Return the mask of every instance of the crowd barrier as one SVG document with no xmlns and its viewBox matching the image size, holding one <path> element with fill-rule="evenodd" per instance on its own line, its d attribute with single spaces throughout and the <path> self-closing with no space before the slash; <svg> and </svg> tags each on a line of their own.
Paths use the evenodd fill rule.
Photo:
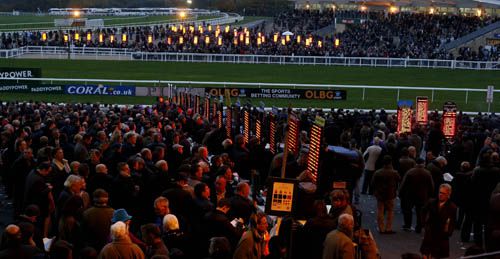
<svg viewBox="0 0 500 259">
<path fill-rule="evenodd" d="M 14 58 L 29 54 L 45 58 L 68 59 L 92 59 L 99 60 L 104 59 L 125 60 L 150 61 L 177 62 L 225 63 L 244 64 L 269 64 L 292 65 L 350 66 L 357 67 L 419 68 L 461 69 L 480 70 L 500 70 L 500 61 L 487 62 L 477 61 L 446 60 L 430 59 L 386 58 L 362 57 L 343 57 L 321 56 L 292 56 L 225 54 L 185 53 L 153 52 L 145 52 L 135 51 L 130 49 L 118 48 L 74 47 L 36 46 L 27 46 L 25 47 L 7 50 L 0 50 L 0 58 Z"/>
</svg>

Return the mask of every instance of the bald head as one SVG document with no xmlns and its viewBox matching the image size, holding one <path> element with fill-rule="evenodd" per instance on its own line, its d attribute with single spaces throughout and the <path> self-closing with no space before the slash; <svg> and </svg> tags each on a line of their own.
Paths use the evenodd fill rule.
<svg viewBox="0 0 500 259">
<path fill-rule="evenodd" d="M 99 164 L 97 165 L 96 166 L 96 172 L 98 173 L 102 173 L 107 174 L 108 172 L 108 170 L 105 164 Z"/>
<path fill-rule="evenodd" d="M 20 229 L 19 226 L 12 224 L 8 225 L 5 229 L 5 232 L 10 235 L 12 235 L 12 236 L 20 233 Z"/>
</svg>

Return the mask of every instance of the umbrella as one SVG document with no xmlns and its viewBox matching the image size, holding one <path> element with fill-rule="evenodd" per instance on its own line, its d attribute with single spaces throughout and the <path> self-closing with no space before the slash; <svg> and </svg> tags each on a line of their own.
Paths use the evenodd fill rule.
<svg viewBox="0 0 500 259">
<path fill-rule="evenodd" d="M 293 36 L 294 34 L 293 33 L 289 31 L 286 31 L 281 34 L 284 36 Z"/>
</svg>

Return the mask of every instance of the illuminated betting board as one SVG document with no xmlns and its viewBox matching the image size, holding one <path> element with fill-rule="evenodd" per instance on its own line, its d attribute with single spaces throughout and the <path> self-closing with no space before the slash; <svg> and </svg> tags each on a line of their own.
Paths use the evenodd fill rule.
<svg viewBox="0 0 500 259">
<path fill-rule="evenodd" d="M 288 151 L 292 152 L 293 154 L 297 154 L 298 150 L 298 145 L 299 127 L 299 123 L 298 119 L 294 116 L 290 114 L 290 116 L 288 122 L 288 128 L 287 147 Z"/>
<path fill-rule="evenodd" d="M 420 125 L 426 125 L 428 121 L 428 97 L 417 97 L 416 108 L 416 122 Z"/>
<path fill-rule="evenodd" d="M 200 96 L 196 95 L 195 97 L 194 108 L 194 112 L 195 114 L 199 114 L 200 112 Z"/>
<path fill-rule="evenodd" d="M 456 128 L 456 112 L 445 112 L 443 115 L 442 131 L 444 136 L 447 138 L 452 138 L 455 136 Z"/>
<path fill-rule="evenodd" d="M 457 106 L 454 102 L 450 101 L 448 101 L 444 103 L 443 107 L 442 128 L 443 135 L 447 138 L 452 138 L 455 136 L 456 130 L 456 122 Z"/>
<path fill-rule="evenodd" d="M 261 124 L 261 120 L 259 119 L 256 120 L 255 128 L 255 132 L 257 140 L 257 141 L 260 145 L 261 137 L 261 129 L 262 125 Z"/>
<path fill-rule="evenodd" d="M 244 131 L 243 129 L 244 141 L 246 143 L 248 143 L 249 139 L 250 131 L 250 118 L 248 110 L 244 110 L 243 113 L 244 124 L 243 122 Z"/>
<path fill-rule="evenodd" d="M 210 100 L 209 98 L 205 98 L 204 105 L 204 109 L 203 114 L 204 112 L 204 117 L 210 121 L 211 123 L 213 120 L 214 119 L 210 117 Z"/>
<path fill-rule="evenodd" d="M 277 153 L 276 152 L 276 143 L 275 139 L 276 129 L 276 124 L 275 117 L 273 114 L 269 114 L 269 123 L 270 121 L 269 130 L 269 144 L 270 152 L 273 154 Z"/>
<path fill-rule="evenodd" d="M 397 130 L 398 134 L 411 132 L 412 126 L 412 111 L 411 107 L 400 107 L 402 108 L 398 108 L 397 115 L 398 121 L 398 125 Z"/>
<path fill-rule="evenodd" d="M 222 116 L 222 112 L 220 111 L 218 111 L 216 112 L 217 116 L 217 126 L 220 130 L 222 127 L 223 121 Z"/>
<path fill-rule="evenodd" d="M 218 117 L 219 112 L 217 108 L 218 108 L 217 103 L 215 100 L 212 105 L 212 116 L 216 117 L 215 116 L 217 115 Z M 220 126 L 219 128 L 221 128 Z"/>
<path fill-rule="evenodd" d="M 232 139 L 232 109 L 229 107 L 227 107 L 226 110 L 226 134 L 227 138 Z"/>
<path fill-rule="evenodd" d="M 324 120 L 323 118 L 319 118 L 317 117 L 316 121 L 313 125 L 311 129 L 310 138 L 309 152 L 308 159 L 308 164 L 307 168 L 316 178 L 317 176 L 318 168 L 319 164 L 319 160 L 321 144 L 322 133 L 324 124 Z"/>
</svg>

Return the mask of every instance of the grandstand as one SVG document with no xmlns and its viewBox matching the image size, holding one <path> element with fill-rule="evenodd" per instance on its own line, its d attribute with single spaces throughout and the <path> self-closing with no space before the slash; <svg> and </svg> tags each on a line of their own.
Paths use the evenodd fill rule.
<svg viewBox="0 0 500 259">
<path fill-rule="evenodd" d="M 208 17 L 196 20 L 154 21 L 150 23 L 87 27 L 81 24 L 69 28 L 20 30 L 0 33 L 0 233 L 0 257 L 24 249 L 43 258 L 86 258 L 87 253 L 104 257 L 116 243 L 130 247 L 137 257 L 204 258 L 238 258 L 248 235 L 260 245 L 254 249 L 257 258 L 321 258 L 325 236 L 337 228 L 356 244 L 351 251 L 358 258 L 399 258 L 403 253 L 426 254 L 429 245 L 445 244 L 429 252 L 432 256 L 457 258 L 467 253 L 498 253 L 498 196 L 500 177 L 500 124 L 498 95 L 500 91 L 500 46 L 495 34 L 500 23 L 495 9 L 485 3 L 481 8 L 460 5 L 444 6 L 408 5 L 400 1 L 395 5 L 375 1 L 359 3 L 311 1 L 296 1 L 297 8 L 250 24 L 231 24 L 244 17 L 219 11 L 170 8 L 51 8 L 50 15 L 67 16 L 79 12 L 79 16 L 135 16 L 191 14 Z M 412 169 L 425 170 L 432 182 L 415 213 L 415 218 L 434 219 L 408 226 L 407 198 L 393 186 L 371 195 L 370 176 L 384 170 L 405 177 Z M 446 204 L 454 214 L 456 208 L 448 201 L 443 205 L 426 198 L 444 199 L 439 185 L 444 182 L 453 184 L 451 202 L 456 203 L 465 219 L 450 215 L 441 223 L 438 212 Z M 389 193 L 388 215 L 395 214 L 383 228 L 380 195 Z M 338 219 L 343 212 L 354 215 L 353 230 Z M 91 217 L 96 210 L 106 210 L 105 216 Z M 43 238 L 55 237 L 45 250 Z M 421 217 L 419 207 L 425 203 L 426 216 Z M 208 248 L 219 240 L 223 244 L 216 249 Z M 440 242 L 426 242 L 438 236 Z"/>
<path fill-rule="evenodd" d="M 214 11 L 198 9 L 180 8 L 51 8 L 47 11 L 49 15 L 72 16 L 76 13 L 83 16 L 140 16 L 163 15 L 176 15 L 182 12 L 187 12 L 188 14 L 199 15 L 215 14 L 219 11 Z"/>
<path fill-rule="evenodd" d="M 267 55 L 300 56 L 359 57 L 426 59 L 455 60 L 494 61 L 499 60 L 498 44 L 491 38 L 500 27 L 497 16 L 470 16 L 459 14 L 437 14 L 388 11 L 365 11 L 329 9 L 320 11 L 310 10 L 297 10 L 277 15 L 271 24 L 263 23 L 252 28 L 237 26 L 227 27 L 219 27 L 223 20 L 208 20 L 204 23 L 188 23 L 152 24 L 146 27 L 140 26 L 93 28 L 77 27 L 71 30 L 63 30 L 5 33 L 1 35 L 0 49 L 10 49 L 28 46 L 66 46 L 69 40 L 76 47 L 88 47 L 121 48 L 138 51 L 165 52 Z M 472 49 L 467 52 L 460 49 L 466 46 L 470 41 L 475 41 Z M 451 47 L 444 47 L 456 42 L 462 42 Z M 323 28 L 331 28 L 329 32 L 321 32 Z M 74 9 L 68 9 L 63 12 L 72 13 Z M 176 8 L 167 12 L 179 11 Z M 92 9 L 82 11 L 91 13 Z"/>
</svg>

